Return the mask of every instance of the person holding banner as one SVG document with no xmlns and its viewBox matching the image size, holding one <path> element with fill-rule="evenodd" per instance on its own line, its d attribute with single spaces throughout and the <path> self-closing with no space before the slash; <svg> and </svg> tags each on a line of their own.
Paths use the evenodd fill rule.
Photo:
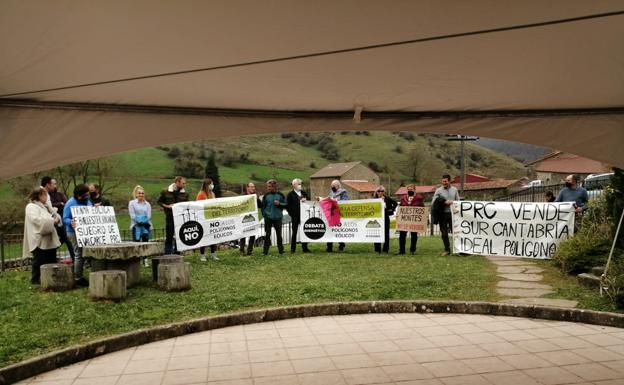
<svg viewBox="0 0 624 385">
<path fill-rule="evenodd" d="M 78 184 L 74 189 L 72 198 L 68 200 L 64 207 L 63 214 L 63 221 L 67 235 L 71 243 L 74 250 L 75 259 L 74 264 L 74 277 L 76 281 L 76 285 L 85 287 L 88 286 L 88 281 L 83 277 L 84 261 L 82 253 L 82 247 L 79 247 L 75 231 L 77 225 L 75 220 L 74 220 L 71 208 L 74 206 L 92 206 L 92 202 L 90 201 L 89 188 L 86 184 Z"/>
<path fill-rule="evenodd" d="M 173 238 L 175 231 L 172 208 L 173 204 L 181 202 L 185 202 L 189 200 L 188 193 L 185 191 L 186 179 L 180 176 L 176 176 L 173 183 L 163 190 L 161 192 L 158 203 L 164 210 L 166 222 L 165 231 L 165 254 L 172 254 L 175 248 L 175 244 Z"/>
<path fill-rule="evenodd" d="M 277 190 L 277 181 L 272 179 L 266 182 L 267 191 L 262 200 L 262 212 L 264 220 L 265 233 L 263 249 L 263 255 L 268 255 L 268 251 L 271 245 L 271 235 L 272 229 L 275 229 L 278 249 L 279 254 L 283 254 L 284 250 L 282 236 L 282 227 L 283 209 L 287 207 L 287 204 L 285 196 Z"/>
<path fill-rule="evenodd" d="M 333 180 L 331 183 L 331 190 L 329 193 L 329 198 L 338 201 L 345 201 L 349 199 L 347 191 L 341 187 L 341 182 L 338 180 Z M 327 243 L 327 247 L 326 252 L 333 252 L 333 243 Z M 345 243 L 341 242 L 339 244 L 339 252 L 343 252 L 345 248 Z"/>
<path fill-rule="evenodd" d="M 407 196 L 403 196 L 400 201 L 399 206 L 424 207 L 424 199 L 422 195 L 415 193 L 415 184 L 411 184 L 406 187 L 407 191 Z M 406 245 L 407 231 L 399 231 L 399 250 L 398 255 L 404 255 L 406 252 Z M 415 256 L 418 237 L 418 232 L 410 232 L 410 254 Z"/>
<path fill-rule="evenodd" d="M 94 206 L 112 206 L 111 201 L 106 198 L 102 195 L 101 187 L 97 184 L 91 183 L 93 184 L 89 184 L 89 189 L 90 199 L 91 201 Z"/>
<path fill-rule="evenodd" d="M 214 187 L 213 181 L 209 178 L 205 178 L 203 182 L 201 188 L 196 197 L 197 201 L 201 200 L 216 199 L 216 195 L 213 191 Z M 212 244 L 214 245 L 210 245 L 211 259 L 215 261 L 220 261 L 216 254 L 217 248 L 217 244 Z M 200 262 L 206 262 L 207 258 L 205 254 L 205 247 L 200 247 Z"/>
<path fill-rule="evenodd" d="M 249 256 L 252 255 L 255 241 L 255 236 L 250 236 L 247 245 L 247 250 L 245 253 L 246 238 L 242 238 L 239 240 L 239 244 L 240 256 L 245 255 Z M 248 182 L 245 188 L 245 195 L 251 195 L 256 194 L 256 190 L 254 182 Z M 257 205 L 261 213 L 262 210 L 262 201 L 257 197 Z"/>
<path fill-rule="evenodd" d="M 460 199 L 457 188 L 451 185 L 451 179 L 450 175 L 446 174 L 442 176 L 442 187 L 437 188 L 432 199 L 432 207 L 436 204 L 436 200 L 444 200 L 444 209 L 438 219 L 440 229 L 445 251 L 442 254 L 442 256 L 447 256 L 451 254 L 450 244 L 448 235 L 452 228 L 452 221 L 451 206 L 454 201 L 459 201 Z"/>
<path fill-rule="evenodd" d="M 23 256 L 28 257 L 32 254 L 32 265 L 31 284 L 40 284 L 40 267 L 44 264 L 56 263 L 56 250 L 61 244 L 55 228 L 61 221 L 59 215 L 51 215 L 46 203 L 48 200 L 48 193 L 44 187 L 35 187 L 29 195 L 29 202 L 25 209 L 23 249 Z"/>
<path fill-rule="evenodd" d="M 301 202 L 305 202 L 307 198 L 306 192 L 302 190 L 302 180 L 297 178 L 292 181 L 293 190 L 288 193 L 287 198 L 287 210 L 291 219 L 291 239 L 290 243 L 291 247 L 291 254 L 296 252 L 297 235 L 301 221 L 300 216 Z M 302 243 L 302 251 L 305 253 L 309 253 L 308 244 L 303 242 Z"/>
<path fill-rule="evenodd" d="M 384 213 L 385 217 L 385 225 L 384 227 L 385 241 L 382 248 L 382 243 L 375 243 L 374 248 L 375 252 L 380 253 L 382 252 L 387 253 L 389 252 L 390 234 L 390 216 L 393 215 L 395 210 L 397 206 L 397 202 L 391 198 L 385 195 L 385 190 L 384 186 L 380 185 L 376 190 L 372 198 L 379 198 L 384 200 L 385 204 L 385 209 Z"/>
</svg>

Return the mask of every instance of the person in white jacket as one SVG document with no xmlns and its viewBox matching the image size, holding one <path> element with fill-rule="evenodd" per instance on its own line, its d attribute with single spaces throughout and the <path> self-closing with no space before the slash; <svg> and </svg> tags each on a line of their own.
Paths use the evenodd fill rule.
<svg viewBox="0 0 624 385">
<path fill-rule="evenodd" d="M 29 202 L 25 209 L 23 253 L 24 257 L 33 256 L 31 284 L 40 284 L 40 269 L 41 265 L 51 263 L 56 263 L 56 252 L 60 242 L 55 227 L 60 221 L 59 215 L 52 215 L 46 205 L 46 201 L 48 198 L 48 192 L 43 187 L 35 187 L 29 195 Z"/>
</svg>

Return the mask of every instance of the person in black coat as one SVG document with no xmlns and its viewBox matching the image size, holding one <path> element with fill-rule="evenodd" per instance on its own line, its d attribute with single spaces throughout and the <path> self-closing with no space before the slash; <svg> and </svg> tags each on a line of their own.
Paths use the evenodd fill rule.
<svg viewBox="0 0 624 385">
<path fill-rule="evenodd" d="M 390 227 L 390 216 L 393 215 L 395 210 L 397 206 L 397 202 L 392 199 L 385 194 L 385 190 L 384 186 L 379 186 L 374 194 L 373 198 L 379 198 L 384 199 L 385 205 L 385 210 L 384 214 L 385 216 L 384 223 L 385 241 L 382 248 L 382 243 L 375 243 L 374 248 L 375 252 L 380 253 L 383 251 L 384 253 L 388 253 L 389 251 L 390 235 L 389 231 Z"/>
<path fill-rule="evenodd" d="M 293 190 L 288 193 L 287 198 L 287 211 L 291 219 L 291 239 L 290 244 L 292 253 L 296 252 L 297 234 L 301 220 L 300 213 L 300 202 L 304 201 L 308 198 L 306 193 L 302 189 L 302 180 L 297 178 L 292 181 Z M 302 242 L 302 251 L 305 253 L 309 253 L 308 244 Z"/>
</svg>

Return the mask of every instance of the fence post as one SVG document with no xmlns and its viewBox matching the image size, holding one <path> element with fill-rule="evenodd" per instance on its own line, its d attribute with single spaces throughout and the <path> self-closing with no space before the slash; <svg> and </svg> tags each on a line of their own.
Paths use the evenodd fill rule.
<svg viewBox="0 0 624 385">
<path fill-rule="evenodd" d="M 531 202 L 535 202 L 535 186 L 532 186 L 531 189 Z"/>
<path fill-rule="evenodd" d="M 0 233 L 0 272 L 4 272 L 5 259 L 5 255 L 4 242 L 5 238 L 4 233 Z"/>
</svg>

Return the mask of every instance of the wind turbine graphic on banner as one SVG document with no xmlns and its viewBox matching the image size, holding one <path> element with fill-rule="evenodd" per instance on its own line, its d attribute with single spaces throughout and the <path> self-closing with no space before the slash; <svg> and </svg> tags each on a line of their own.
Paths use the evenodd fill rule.
<svg viewBox="0 0 624 385">
<path fill-rule="evenodd" d="M 191 204 L 187 205 L 183 212 L 182 211 L 183 222 L 196 221 L 197 219 L 197 215 L 195 211 L 191 211 L 190 209 L 190 205 Z"/>
<path fill-rule="evenodd" d="M 309 209 L 307 210 L 308 212 L 309 218 L 320 218 L 321 216 L 321 212 L 320 207 L 319 209 L 320 204 L 316 202 L 313 202 Z"/>
</svg>

